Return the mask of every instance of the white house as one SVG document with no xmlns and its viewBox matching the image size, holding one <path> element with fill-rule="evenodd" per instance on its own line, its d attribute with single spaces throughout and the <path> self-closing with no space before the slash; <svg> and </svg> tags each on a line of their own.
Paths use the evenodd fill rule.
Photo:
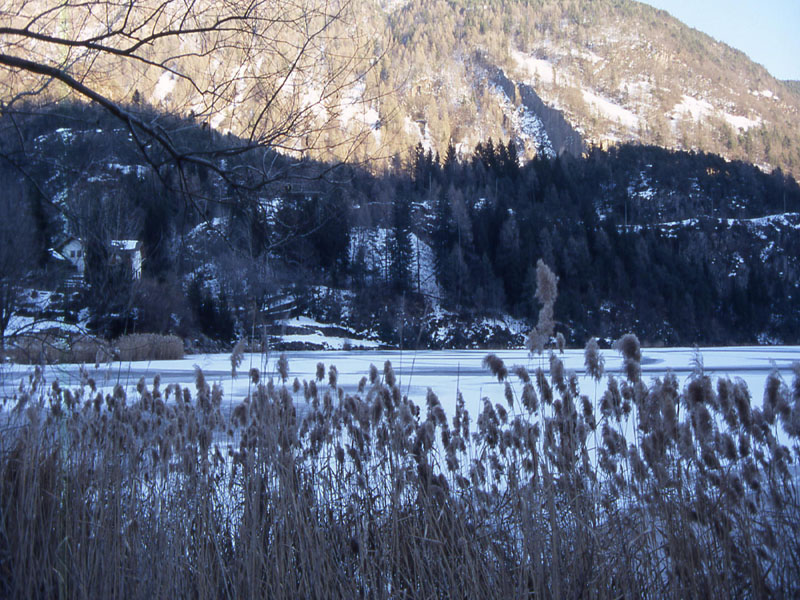
<svg viewBox="0 0 800 600">
<path fill-rule="evenodd" d="M 83 242 L 77 238 L 71 237 L 51 251 L 56 258 L 60 257 L 65 259 L 75 267 L 79 277 L 83 277 L 85 273 L 85 250 Z"/>
</svg>

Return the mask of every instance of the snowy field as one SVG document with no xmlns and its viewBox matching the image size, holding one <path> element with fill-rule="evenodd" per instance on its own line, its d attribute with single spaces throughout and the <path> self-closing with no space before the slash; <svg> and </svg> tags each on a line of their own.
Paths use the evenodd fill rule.
<svg viewBox="0 0 800 600">
<path fill-rule="evenodd" d="M 300 381 L 313 379 L 317 363 L 322 362 L 327 372 L 329 366 L 335 365 L 339 374 L 338 383 L 346 393 L 354 393 L 361 378 L 367 375 L 371 363 L 382 372 L 385 360 L 391 361 L 404 393 L 424 407 L 427 388 L 433 389 L 449 416 L 454 413 L 457 392 L 461 390 L 473 419 L 477 414 L 483 397 L 489 397 L 494 402 L 502 402 L 504 388 L 481 363 L 489 351 L 481 350 L 419 351 L 309 351 L 287 352 L 291 382 L 296 376 Z M 240 401 L 250 392 L 249 369 L 255 367 L 261 371 L 263 379 L 277 378 L 276 365 L 279 353 L 266 355 L 245 354 L 236 377 L 231 376 L 230 354 L 193 355 L 180 360 L 101 364 L 97 369 L 87 364 L 88 372 L 102 391 L 109 391 L 118 383 L 127 388 L 129 397 L 134 396 L 137 382 L 143 377 L 149 386 L 155 374 L 160 374 L 162 387 L 175 382 L 194 390 L 195 365 L 202 369 L 209 384 L 218 383 L 224 391 L 223 407 Z M 743 379 L 748 384 L 755 406 L 761 405 L 766 377 L 773 368 L 777 368 L 788 386 L 793 379 L 792 364 L 800 361 L 800 346 L 760 346 L 750 347 L 702 348 L 698 351 L 706 373 L 713 377 L 724 376 Z M 690 348 L 642 349 L 642 373 L 646 383 L 673 370 L 683 385 L 692 372 L 695 350 Z M 598 385 L 584 373 L 584 355 L 582 350 L 567 350 L 561 357 L 567 370 L 579 375 L 582 393 L 592 398 L 599 397 L 606 387 L 603 380 Z M 33 369 L 27 365 L 0 365 L 0 396 L 12 397 L 19 384 Z M 540 366 L 548 372 L 547 357 L 530 357 L 525 350 L 501 350 L 494 352 L 510 367 L 516 364 L 525 365 L 530 371 Z M 62 387 L 76 387 L 79 383 L 79 365 L 54 365 L 46 367 L 45 374 L 48 385 L 57 379 Z M 622 359 L 615 350 L 602 350 L 607 373 L 622 376 Z M 513 374 L 510 380 L 517 393 L 521 393 L 521 385 Z M 295 400 L 301 412 L 303 404 L 302 393 Z"/>
</svg>

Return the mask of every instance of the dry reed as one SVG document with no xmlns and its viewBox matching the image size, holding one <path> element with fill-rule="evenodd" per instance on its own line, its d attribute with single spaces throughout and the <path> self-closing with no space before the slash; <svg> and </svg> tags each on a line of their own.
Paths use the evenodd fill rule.
<svg viewBox="0 0 800 600">
<path fill-rule="evenodd" d="M 120 388 L 102 397 L 87 377 L 72 391 L 46 382 L 38 369 L 8 402 L 0 444 L 0 596 L 21 598 L 160 597 L 234 598 L 432 597 L 793 597 L 800 592 L 800 519 L 794 462 L 800 454 L 796 424 L 800 393 L 800 369 L 790 387 L 776 377 L 769 380 L 765 401 L 777 416 L 771 424 L 741 382 L 711 381 L 698 374 L 682 391 L 671 374 L 646 386 L 632 363 L 623 382 L 610 378 L 599 411 L 578 391 L 576 379 L 553 355 L 550 376 L 538 368 L 533 378 L 521 367 L 506 368 L 496 356 L 484 362 L 503 383 L 505 405 L 483 400 L 475 429 L 460 394 L 451 422 L 431 389 L 422 408 L 401 392 L 391 363 L 371 368 L 354 394 L 344 394 L 336 367 L 319 364 L 312 380 L 290 382 L 287 358 L 277 361 L 278 382 L 251 369 L 251 393 L 224 414 L 221 390 L 197 371 L 194 390 L 142 380 L 130 396 Z M 602 364 L 589 346 L 586 361 L 592 375 L 602 379 Z M 638 364 L 638 344 L 629 340 L 620 346 L 627 360 Z M 507 373 L 515 373 L 522 388 L 519 401 Z M 791 447 L 781 445 L 776 428 L 783 428 Z"/>
</svg>

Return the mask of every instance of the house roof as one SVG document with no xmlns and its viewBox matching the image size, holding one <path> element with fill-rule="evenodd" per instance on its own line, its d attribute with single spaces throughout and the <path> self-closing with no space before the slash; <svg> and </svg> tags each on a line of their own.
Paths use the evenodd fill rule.
<svg viewBox="0 0 800 600">
<path fill-rule="evenodd" d="M 121 239 L 119 240 L 111 240 L 110 244 L 115 250 L 132 252 L 141 249 L 141 243 L 139 240 L 131 239 Z M 74 236 L 69 236 L 51 249 L 51 250 L 63 255 L 61 252 L 65 246 L 74 241 L 83 245 L 83 240 Z"/>
<path fill-rule="evenodd" d="M 134 251 L 139 249 L 140 244 L 139 240 L 111 240 L 111 245 L 116 249 L 123 251 Z"/>
<path fill-rule="evenodd" d="M 78 238 L 73 236 L 68 236 L 59 243 L 51 249 L 60 253 L 62 249 L 70 243 L 74 241 L 79 243 L 83 242 Z"/>
<path fill-rule="evenodd" d="M 53 248 L 49 248 L 49 253 L 51 257 L 57 260 L 63 261 L 67 261 L 67 258 L 60 252 L 57 249 Z"/>
</svg>

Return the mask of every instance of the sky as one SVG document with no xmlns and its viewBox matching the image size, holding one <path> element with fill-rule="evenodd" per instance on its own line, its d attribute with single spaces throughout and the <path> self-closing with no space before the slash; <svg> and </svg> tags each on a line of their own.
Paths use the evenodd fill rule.
<svg viewBox="0 0 800 600">
<path fill-rule="evenodd" d="M 640 0 L 650 5 L 665 10 L 684 23 L 744 52 L 754 61 L 764 66 L 775 78 L 800 80 L 800 0 Z"/>
</svg>

